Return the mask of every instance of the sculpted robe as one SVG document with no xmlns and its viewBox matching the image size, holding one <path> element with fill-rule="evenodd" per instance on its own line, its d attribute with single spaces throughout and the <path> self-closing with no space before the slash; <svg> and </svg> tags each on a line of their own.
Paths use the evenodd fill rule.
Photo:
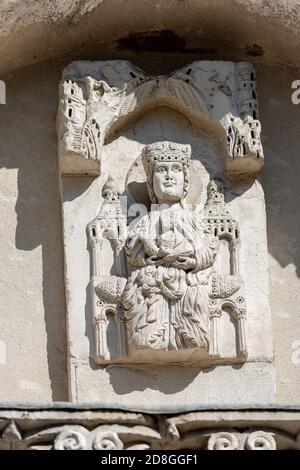
<svg viewBox="0 0 300 470">
<path fill-rule="evenodd" d="M 201 221 L 194 212 L 182 208 L 174 211 L 153 210 L 139 221 L 127 237 L 126 250 L 131 273 L 122 296 L 122 301 L 127 321 L 127 327 L 130 352 L 143 349 L 169 350 L 176 350 L 186 348 L 201 348 L 207 350 L 209 345 L 208 286 L 211 271 L 218 249 L 218 239 L 206 231 Z"/>
</svg>

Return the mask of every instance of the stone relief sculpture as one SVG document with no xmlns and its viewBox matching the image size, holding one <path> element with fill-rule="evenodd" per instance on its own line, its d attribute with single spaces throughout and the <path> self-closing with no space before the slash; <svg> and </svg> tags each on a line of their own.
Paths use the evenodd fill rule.
<svg viewBox="0 0 300 470">
<path fill-rule="evenodd" d="M 148 415 L 111 411 L 98 412 L 105 424 L 99 420 L 92 419 L 91 412 L 78 412 L 78 424 L 70 423 L 70 411 L 61 411 L 59 417 L 54 417 L 50 410 L 45 417 L 45 410 L 29 410 L 25 416 L 24 411 L 16 410 L 18 420 L 12 420 L 6 416 L 3 420 L 4 427 L 0 436 L 0 450 L 101 450 L 103 458 L 107 458 L 105 451 L 130 450 L 155 450 L 159 449 L 176 450 L 184 449 L 211 450 L 300 450 L 300 435 L 297 426 L 294 431 L 295 419 L 290 418 L 290 414 L 282 412 L 280 426 L 274 417 L 275 411 L 266 411 L 267 416 L 262 426 L 262 418 L 249 418 L 249 411 L 240 411 L 240 415 L 248 414 L 243 423 L 232 429 L 232 411 L 224 411 L 219 413 L 216 419 L 216 413 L 206 411 L 204 428 L 202 413 L 196 413 L 169 415 L 161 415 L 159 428 L 152 415 Z M 30 417 L 32 424 L 29 430 L 27 424 Z M 220 413 L 222 417 L 222 427 L 218 421 Z"/>
<path fill-rule="evenodd" d="M 147 177 L 147 183 L 151 202 L 158 205 L 157 210 L 153 210 L 141 220 L 134 230 L 129 233 L 126 244 L 126 250 L 131 273 L 122 297 L 126 317 L 130 350 L 150 349 L 171 351 L 188 348 L 197 348 L 208 350 L 209 345 L 208 300 L 208 285 L 210 273 L 218 248 L 217 238 L 208 233 L 192 211 L 184 209 L 182 202 L 188 190 L 189 168 L 191 150 L 188 145 L 178 145 L 168 142 L 163 142 L 145 147 L 143 154 L 143 163 Z"/>
<path fill-rule="evenodd" d="M 73 62 L 65 71 L 60 87 L 60 103 L 57 122 L 59 142 L 60 166 L 62 174 L 99 174 L 102 151 L 106 136 L 112 129 L 120 124 L 127 116 L 136 115 L 145 107 L 154 106 L 158 103 L 166 103 L 195 117 L 200 116 L 219 125 L 220 131 L 227 138 L 227 155 L 226 164 L 228 173 L 233 177 L 252 174 L 256 175 L 263 165 L 263 153 L 260 137 L 261 128 L 258 118 L 255 72 L 251 64 L 244 62 L 235 64 L 231 62 L 195 62 L 168 76 L 151 77 L 144 74 L 142 70 L 125 61 L 107 61 L 105 62 Z M 81 63 L 84 67 L 84 74 L 81 68 Z"/>
<path fill-rule="evenodd" d="M 66 291 L 68 316 L 69 360 L 71 395 L 74 401 L 97 401 L 104 390 L 106 403 L 133 401 L 143 407 L 145 386 L 152 393 L 151 406 L 171 408 L 166 390 L 176 391 L 180 402 L 193 404 L 201 391 L 201 403 L 222 402 L 230 399 L 232 388 L 239 388 L 238 403 L 268 402 L 275 393 L 271 318 L 268 291 L 266 220 L 263 188 L 256 177 L 263 164 L 255 73 L 252 65 L 245 62 L 197 61 L 167 75 L 151 76 L 127 61 L 76 61 L 67 66 L 62 75 L 57 124 L 63 213 Z M 261 386 L 252 389 L 257 380 L 261 380 Z M 178 383 L 179 372 L 183 380 Z"/>
<path fill-rule="evenodd" d="M 223 196 L 214 181 L 209 184 L 207 202 L 202 212 L 186 207 L 184 202 L 189 186 L 189 168 L 191 160 L 191 146 L 165 141 L 144 146 L 142 160 L 147 179 L 147 186 L 152 205 L 149 213 L 144 216 L 131 228 L 127 229 L 127 223 L 119 201 L 119 194 L 109 181 L 104 188 L 104 201 L 98 216 L 89 226 L 89 239 L 92 250 L 93 270 L 92 293 L 94 300 L 94 319 L 96 330 L 96 357 L 99 362 L 113 359 L 108 343 L 107 332 L 109 322 L 108 314 L 112 314 L 118 343 L 114 359 L 130 357 L 139 360 L 184 360 L 191 357 L 186 351 L 198 354 L 204 351 L 212 356 L 221 356 L 219 319 L 224 305 L 229 305 L 238 321 L 237 335 L 239 343 L 238 357 L 245 356 L 247 352 L 245 332 L 245 302 L 241 292 L 241 280 L 239 276 L 239 230 L 238 225 L 226 209 Z M 114 248 L 120 277 L 105 274 L 99 270 L 103 237 L 109 237 Z M 220 239 L 225 239 L 231 256 L 229 276 L 219 274 L 216 265 Z"/>
</svg>

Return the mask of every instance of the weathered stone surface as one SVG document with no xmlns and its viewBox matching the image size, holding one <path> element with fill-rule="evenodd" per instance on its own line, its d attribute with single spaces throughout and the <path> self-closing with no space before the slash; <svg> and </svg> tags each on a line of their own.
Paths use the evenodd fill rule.
<svg viewBox="0 0 300 470">
<path fill-rule="evenodd" d="M 49 2 L 45 0 L 6 0 L 1 3 L 0 12 L 1 40 L 0 45 L 1 71 L 4 72 L 45 59 L 64 55 L 77 58 L 80 52 L 82 57 L 107 57 L 108 47 L 112 46 L 112 53 L 116 54 L 116 47 L 123 53 L 131 54 L 135 52 L 152 51 L 159 53 L 170 50 L 186 54 L 207 56 L 208 52 L 215 57 L 237 57 L 241 60 L 248 59 L 273 63 L 299 65 L 300 49 L 299 31 L 298 27 L 300 15 L 298 0 L 276 0 L 269 2 L 262 0 L 230 0 L 226 1 L 212 0 L 171 0 L 167 3 L 163 0 L 86 0 L 79 2 L 68 0 L 57 0 Z"/>
<path fill-rule="evenodd" d="M 64 70 L 60 88 L 60 101 L 57 118 L 57 126 L 59 150 L 59 166 L 62 174 L 100 175 L 103 146 L 106 141 L 112 139 L 112 135 L 150 109 L 166 106 L 179 112 L 217 134 L 223 148 L 226 172 L 231 179 L 255 177 L 263 165 L 263 152 L 260 139 L 261 127 L 258 118 L 257 94 L 254 68 L 249 63 L 243 62 L 236 63 L 221 61 L 196 61 L 167 76 L 148 76 L 141 70 L 126 61 L 108 61 L 86 62 L 75 61 Z"/>
<path fill-rule="evenodd" d="M 235 404 L 243 405 L 248 404 L 263 404 L 274 403 L 275 391 L 275 384 L 274 367 L 268 363 L 247 363 L 242 366 L 220 365 L 207 368 L 194 365 L 164 365 L 152 364 L 147 365 L 131 364 L 122 366 L 113 364 L 103 368 L 91 368 L 89 363 L 84 364 L 75 359 L 71 364 L 70 374 L 72 383 L 72 399 L 77 402 L 87 402 L 100 400 L 108 406 L 116 402 L 136 410 L 155 412 L 179 412 L 185 410 L 194 410 L 203 405 L 228 405 L 234 400 Z"/>
<path fill-rule="evenodd" d="M 227 410 L 201 411 L 193 413 L 160 416 L 158 421 L 157 416 L 115 411 L 104 411 L 77 409 L 65 403 L 65 411 L 60 411 L 58 407 L 33 411 L 29 408 L 17 409 L 9 408 L 0 410 L 1 431 L 0 450 L 102 450 L 155 450 L 159 449 L 230 450 L 300 450 L 299 443 L 300 424 L 299 409 L 289 410 L 241 410 L 237 411 Z"/>
<path fill-rule="evenodd" d="M 65 350 L 63 277 L 61 249 L 61 231 L 57 190 L 55 120 L 57 85 L 61 75 L 61 69 L 71 60 L 82 57 L 113 57 L 115 45 L 109 45 L 102 55 L 97 36 L 87 35 L 83 28 L 73 38 L 94 41 L 93 55 L 78 47 L 73 49 L 73 57 L 53 60 L 20 70 L 2 78 L 6 80 L 9 102 L 9 106 L 1 107 L 1 158 L 4 167 L 1 172 L 1 257 L 5 260 L 1 274 L 1 288 L 4 293 L 1 304 L 1 381 L 6 384 L 0 391 L 2 399 L 28 400 L 29 394 L 34 400 L 65 399 L 67 395 Z M 290 84 L 300 76 L 297 69 L 267 64 L 269 57 L 265 47 L 265 55 L 256 58 L 251 56 L 258 75 L 260 107 L 267 165 L 264 172 L 263 181 L 267 204 L 272 317 L 277 381 L 277 402 L 299 403 L 299 317 L 296 313 L 299 305 L 299 229 L 298 216 L 299 196 L 298 185 L 299 161 L 297 157 L 299 146 L 298 118 L 299 108 L 290 102 Z M 269 14 L 275 7 L 275 2 L 261 9 L 252 9 L 253 36 L 249 35 L 242 20 L 250 18 L 241 8 L 241 16 L 234 14 L 226 19 L 227 34 L 223 35 L 224 29 L 220 26 L 220 36 L 215 40 L 219 58 L 224 55 L 221 49 L 233 31 L 241 39 L 238 28 L 231 27 L 236 20 L 253 43 L 268 35 L 271 39 L 273 52 L 279 57 L 278 39 L 280 26 L 275 28 L 272 15 L 258 27 L 258 16 L 262 11 Z M 136 54 L 122 50 L 121 54 L 150 74 L 168 73 L 197 58 L 189 52 L 167 55 L 153 52 Z M 19 37 L 17 47 L 11 44 L 7 55 L 1 54 L 1 66 L 8 60 L 16 62 L 18 53 L 22 56 L 19 65 L 35 53 L 34 47 L 40 46 L 43 41 L 38 41 L 31 47 Z M 294 41 L 284 39 L 282 46 L 281 64 L 292 56 L 298 60 Z M 226 57 L 243 60 L 242 49 L 237 54 L 230 44 Z M 289 21 L 289 8 L 295 4 L 288 2 L 285 10 L 278 8 L 278 14 Z M 53 34 L 65 48 L 73 47 L 70 41 L 62 41 L 65 36 Z M 59 54 L 55 47 L 51 50 L 46 49 L 44 58 L 50 53 Z M 39 32 L 48 39 L 45 25 Z M 215 14 L 208 17 L 218 23 Z M 68 35 L 70 28 L 63 28 Z M 216 6 L 210 0 L 211 9 Z M 28 34 L 32 35 L 32 29 L 28 28 Z M 39 53 L 34 60 L 41 59 Z M 184 14 L 180 11 L 180 20 Z"/>
<path fill-rule="evenodd" d="M 55 129 L 55 118 L 57 106 L 57 84 L 60 76 L 47 65 L 44 71 L 38 67 L 31 71 L 21 71 L 6 79 L 8 98 L 7 105 L 0 105 L 0 137 L 1 143 L 0 158 L 1 162 L 0 179 L 0 229 L 1 233 L 0 254 L 2 268 L 0 276 L 1 305 L 0 346 L 0 380 L 5 386 L 0 388 L 0 400 L 37 401 L 66 400 L 68 396 L 67 385 L 67 378 L 65 310 L 65 298 L 63 276 L 63 252 L 59 192 L 58 193 L 57 149 Z"/>
<path fill-rule="evenodd" d="M 223 308 L 230 308 L 233 322 L 236 351 L 231 354 L 231 358 L 243 359 L 247 357 L 246 308 L 242 278 L 240 274 L 240 232 L 238 224 L 226 208 L 223 194 L 215 181 L 210 182 L 207 189 L 207 198 L 203 212 L 183 204 L 189 192 L 191 157 L 191 147 L 170 142 L 158 142 L 144 147 L 142 159 L 147 179 L 147 187 L 152 204 L 150 212 L 146 214 L 130 228 L 120 202 L 120 194 L 110 181 L 104 187 L 104 201 L 97 217 L 88 226 L 88 234 L 92 255 L 92 277 L 93 315 L 96 333 L 96 361 L 100 363 L 117 360 L 146 362 L 161 361 L 203 360 L 202 356 L 211 356 L 215 359 L 229 359 L 230 354 L 224 352 L 222 345 L 233 340 L 223 330 Z M 109 239 L 115 252 L 118 276 L 107 275 L 102 265 L 104 239 Z M 108 331 L 115 324 L 114 338 Z M 112 311 L 114 316 L 108 319 Z"/>
<path fill-rule="evenodd" d="M 86 118 L 94 124 L 100 143 L 96 160 L 101 161 L 101 176 L 94 180 L 62 176 L 62 190 L 68 319 L 70 347 L 71 399 L 77 401 L 95 400 L 104 389 L 106 402 L 122 400 L 148 407 L 166 406 L 171 409 L 194 406 L 200 389 L 204 402 L 227 403 L 234 389 L 238 403 L 273 403 L 275 396 L 271 325 L 268 296 L 267 252 L 264 199 L 260 183 L 252 179 L 255 173 L 252 169 L 245 170 L 243 160 L 248 158 L 247 131 L 240 131 L 234 120 L 258 122 L 254 70 L 246 64 L 231 64 L 227 62 L 197 62 L 168 77 L 148 78 L 127 62 L 104 62 L 74 62 L 66 69 L 61 87 L 61 104 L 58 115 L 59 141 L 66 153 L 60 149 L 61 166 L 65 155 L 72 157 L 74 150 L 82 157 L 82 174 L 87 160 L 95 160 L 95 154 L 84 154 L 82 144 L 78 148 L 77 131 L 85 128 Z M 181 242 L 187 244 L 196 224 L 207 229 L 208 236 L 198 228 L 191 244 L 173 258 L 170 266 L 175 277 L 169 287 L 157 278 L 168 274 L 169 268 L 160 247 L 168 253 L 177 233 L 174 226 L 187 231 Z M 162 235 L 162 241 L 157 244 L 153 236 L 158 213 L 161 227 L 169 226 L 168 212 L 149 210 L 149 203 L 176 207 L 176 216 L 185 213 L 180 204 L 190 203 L 187 220 L 179 221 Z M 200 365 L 187 372 L 175 366 L 165 370 L 157 364 L 186 361 Z M 235 161 L 237 174 L 241 163 L 244 182 L 234 180 L 226 165 L 227 160 Z M 164 189 L 164 175 L 155 174 L 158 161 L 165 174 L 172 172 L 172 189 Z M 132 362 L 148 364 L 140 367 L 128 383 Z M 123 362 L 124 366 L 100 367 L 90 362 L 93 358 L 99 364 Z M 83 119 L 77 119 L 77 105 L 83 97 Z M 187 275 L 181 265 L 180 253 L 189 264 Z M 91 283 L 87 246 L 87 238 L 90 246 L 92 273 Z M 163 374 L 168 382 L 167 390 L 157 379 Z M 122 209 L 122 197 L 127 197 L 128 213 Z M 144 215 L 136 225 L 132 224 L 137 212 Z M 193 269 L 197 270 L 202 280 L 193 281 Z M 255 159 L 261 162 L 263 150 L 256 150 Z M 175 386 L 179 376 L 184 378 L 182 387 Z M 237 369 L 227 364 L 246 363 Z M 215 101 L 210 111 L 207 104 L 209 99 Z M 185 317 L 187 304 L 191 305 L 190 314 Z M 174 393 L 173 401 L 169 404 L 168 393 Z M 253 387 L 256 380 L 261 382 L 261 387 Z M 183 301 L 178 293 L 184 288 Z M 150 283 L 149 268 L 154 277 Z M 173 289 L 177 296 L 170 300 Z M 120 88 L 119 80 L 127 84 Z M 217 183 L 219 179 L 223 193 Z"/>
</svg>

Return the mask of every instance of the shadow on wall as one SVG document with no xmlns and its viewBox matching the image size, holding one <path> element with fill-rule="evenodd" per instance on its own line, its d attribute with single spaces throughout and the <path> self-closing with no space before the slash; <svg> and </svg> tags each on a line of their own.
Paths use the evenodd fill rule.
<svg viewBox="0 0 300 470">
<path fill-rule="evenodd" d="M 48 369 L 54 401 L 67 400 L 67 365 L 65 315 L 65 298 L 63 276 L 63 252 L 62 247 L 60 206 L 58 184 L 56 134 L 55 123 L 58 98 L 57 94 L 60 71 L 52 72 L 50 64 L 28 68 L 28 75 L 24 69 L 21 74 L 17 73 L 6 81 L 7 87 L 7 105 L 1 109 L 2 122 L 0 126 L 1 156 L 1 167 L 18 169 L 18 196 L 16 205 L 17 223 L 15 239 L 16 250 L 32 251 L 41 245 L 42 249 L 42 272 L 44 317 L 47 339 L 47 357 L 39 360 L 39 364 L 44 364 Z M 23 274 L 28 278 L 24 280 L 24 285 L 15 287 L 24 291 L 29 284 L 34 288 L 34 269 L 39 270 L 41 261 L 36 256 L 31 267 L 29 260 L 25 257 Z M 38 293 L 32 300 L 32 305 L 29 312 L 24 307 L 24 318 L 20 318 L 21 323 L 26 321 L 26 315 L 32 323 L 34 334 L 39 334 L 38 325 L 44 323 L 37 318 L 34 326 L 35 317 L 43 314 L 42 308 L 37 311 L 36 302 Z M 26 362 L 30 364 L 33 358 L 27 357 Z M 22 357 L 22 349 L 15 353 Z"/>
<path fill-rule="evenodd" d="M 173 395 L 181 391 L 186 390 L 189 385 L 192 384 L 197 377 L 212 373 L 218 367 L 217 365 L 210 367 L 203 368 L 194 364 L 184 365 L 173 364 L 171 365 L 149 365 L 131 364 L 124 367 L 117 365 L 110 365 L 106 368 L 109 375 L 110 383 L 117 394 L 124 395 L 139 391 L 143 391 L 148 389 L 153 390 L 158 390 L 166 395 Z M 242 368 L 244 364 L 238 365 L 230 365 L 233 369 L 238 370 Z M 214 390 L 211 390 L 211 402 L 214 402 Z M 95 369 L 95 365 L 90 364 Z"/>
<path fill-rule="evenodd" d="M 299 241 L 300 223 L 299 211 L 300 201 L 299 181 L 300 167 L 299 151 L 300 147 L 299 119 L 300 113 L 300 105 L 294 105 L 291 101 L 291 82 L 300 76 L 300 71 L 292 70 L 289 74 L 288 70 L 276 69 L 261 81 L 258 74 L 259 101 L 265 159 L 265 163 L 262 173 L 262 180 L 266 201 L 268 236 L 268 251 L 283 269 L 289 265 L 294 265 L 298 277 L 300 277 L 300 245 Z M 273 281 L 283 283 L 283 279 Z"/>
</svg>

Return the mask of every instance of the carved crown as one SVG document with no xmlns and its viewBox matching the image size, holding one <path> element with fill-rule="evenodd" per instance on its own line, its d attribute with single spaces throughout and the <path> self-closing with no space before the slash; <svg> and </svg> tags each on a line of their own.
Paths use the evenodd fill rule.
<svg viewBox="0 0 300 470">
<path fill-rule="evenodd" d="M 158 142 L 145 146 L 142 153 L 142 159 L 144 167 L 146 172 L 153 169 L 154 165 L 158 162 L 181 162 L 182 164 L 189 165 L 191 157 L 191 146 L 187 144 L 182 144 L 166 141 Z"/>
</svg>

